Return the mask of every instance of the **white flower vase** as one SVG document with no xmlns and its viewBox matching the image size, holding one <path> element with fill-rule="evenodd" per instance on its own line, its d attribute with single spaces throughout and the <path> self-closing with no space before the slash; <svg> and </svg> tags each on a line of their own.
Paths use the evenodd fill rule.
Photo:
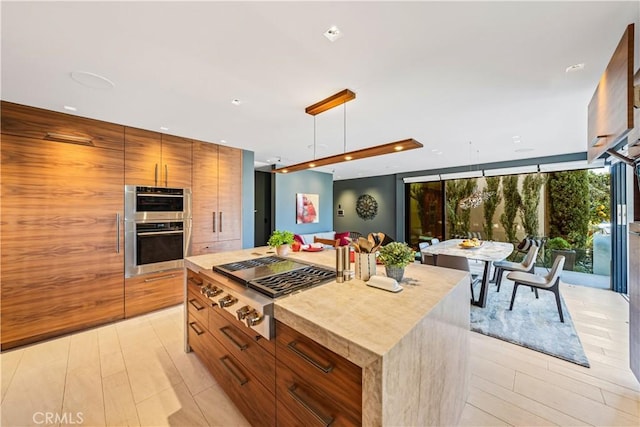
<svg viewBox="0 0 640 427">
<path fill-rule="evenodd" d="M 283 257 L 288 255 L 290 250 L 290 246 L 289 244 L 285 244 L 276 247 L 276 252 L 278 256 L 283 256 Z"/>
<path fill-rule="evenodd" d="M 371 278 L 370 277 L 376 274 L 376 257 L 375 253 L 355 253 L 355 277 L 360 280 L 367 281 Z"/>
</svg>

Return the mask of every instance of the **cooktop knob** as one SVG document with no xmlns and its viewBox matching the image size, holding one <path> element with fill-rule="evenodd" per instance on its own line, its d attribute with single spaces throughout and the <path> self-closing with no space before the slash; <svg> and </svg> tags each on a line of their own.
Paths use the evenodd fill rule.
<svg viewBox="0 0 640 427">
<path fill-rule="evenodd" d="M 262 322 L 263 318 L 264 317 L 254 309 L 252 309 L 247 315 L 245 319 L 247 327 L 255 326 Z"/>
<path fill-rule="evenodd" d="M 238 302 L 238 299 L 229 294 L 227 294 L 227 295 L 219 300 L 218 303 L 221 308 L 227 307 L 232 305 Z"/>
<path fill-rule="evenodd" d="M 236 311 L 237 316 L 238 320 L 244 320 L 249 313 L 249 312 L 253 310 L 252 308 L 247 305 L 245 305 Z"/>
</svg>

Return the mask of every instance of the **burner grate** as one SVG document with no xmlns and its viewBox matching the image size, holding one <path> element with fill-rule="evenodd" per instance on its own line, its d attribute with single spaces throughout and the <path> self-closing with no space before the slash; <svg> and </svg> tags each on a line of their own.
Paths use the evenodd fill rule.
<svg viewBox="0 0 640 427">
<path fill-rule="evenodd" d="M 303 268 L 274 275 L 249 281 L 249 287 L 250 287 L 270 297 L 275 298 L 288 294 L 295 291 L 330 281 L 335 279 L 336 275 L 335 271 L 315 266 L 309 266 Z"/>
<path fill-rule="evenodd" d="M 279 257 L 273 256 L 268 256 L 266 257 L 258 258 L 230 263 L 218 266 L 216 267 L 224 269 L 228 271 L 236 271 L 248 269 L 258 267 L 264 266 L 276 263 L 286 261 L 285 259 Z"/>
</svg>

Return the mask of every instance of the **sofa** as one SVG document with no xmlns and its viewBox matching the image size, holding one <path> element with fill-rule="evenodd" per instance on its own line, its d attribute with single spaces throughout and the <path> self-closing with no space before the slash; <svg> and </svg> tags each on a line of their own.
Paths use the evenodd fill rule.
<svg viewBox="0 0 640 427">
<path fill-rule="evenodd" d="M 301 245 L 309 245 L 315 243 L 316 239 L 320 239 L 324 241 L 330 241 L 339 240 L 339 246 L 345 246 L 349 245 L 349 241 L 345 239 L 349 238 L 349 232 L 341 232 L 337 233 L 334 231 L 327 231 L 323 232 L 319 232 L 304 234 L 294 234 L 294 240 L 298 241 Z"/>
</svg>

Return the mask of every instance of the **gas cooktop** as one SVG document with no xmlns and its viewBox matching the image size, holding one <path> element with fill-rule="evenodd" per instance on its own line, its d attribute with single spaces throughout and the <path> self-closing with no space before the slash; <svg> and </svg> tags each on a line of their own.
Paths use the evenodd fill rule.
<svg viewBox="0 0 640 427">
<path fill-rule="evenodd" d="M 214 266 L 213 270 L 263 294 L 272 298 L 276 298 L 300 290 L 327 282 L 335 279 L 336 275 L 335 270 L 275 256 L 266 256 L 268 257 L 256 258 Z"/>
</svg>

